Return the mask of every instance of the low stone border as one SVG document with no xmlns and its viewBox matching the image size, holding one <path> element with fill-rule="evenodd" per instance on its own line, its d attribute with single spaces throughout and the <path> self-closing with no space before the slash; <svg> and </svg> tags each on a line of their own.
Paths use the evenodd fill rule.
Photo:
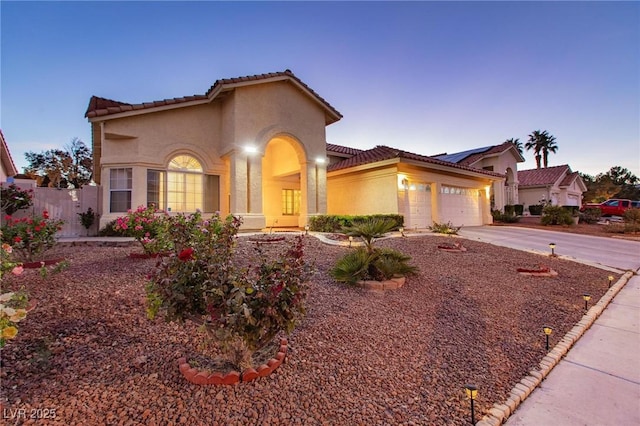
<svg viewBox="0 0 640 426">
<path fill-rule="evenodd" d="M 276 355 L 265 364 L 260 365 L 257 369 L 249 368 L 241 372 L 233 371 L 224 374 L 220 372 L 201 371 L 190 366 L 186 357 L 182 357 L 178 361 L 180 371 L 189 382 L 199 385 L 233 385 L 242 382 L 249 382 L 260 377 L 265 377 L 269 375 L 279 367 L 285 359 L 288 347 L 286 338 L 280 338 L 280 346 Z"/>
<path fill-rule="evenodd" d="M 567 353 L 570 349 L 591 326 L 617 294 L 634 274 L 631 270 L 621 276 L 617 283 L 610 288 L 596 304 L 592 306 L 582 318 L 540 362 L 538 366 L 530 371 L 528 376 L 522 378 L 520 382 L 515 385 L 506 401 L 494 404 L 487 413 L 475 426 L 497 426 L 502 424 L 516 409 L 540 384 Z"/>
<path fill-rule="evenodd" d="M 357 286 L 365 289 L 382 291 L 387 290 L 395 290 L 402 287 L 405 283 L 407 277 L 400 277 L 394 278 L 384 281 L 372 281 L 374 280 L 360 281 L 356 282 Z"/>
<path fill-rule="evenodd" d="M 554 277 L 558 276 L 558 272 L 548 267 L 544 267 L 540 266 L 539 269 L 517 268 L 517 272 L 521 275 L 529 276 L 546 277 Z"/>
</svg>

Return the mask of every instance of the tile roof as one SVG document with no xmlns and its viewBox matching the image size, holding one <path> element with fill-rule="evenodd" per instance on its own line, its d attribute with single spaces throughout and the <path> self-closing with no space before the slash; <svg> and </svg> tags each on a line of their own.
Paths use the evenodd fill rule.
<svg viewBox="0 0 640 426">
<path fill-rule="evenodd" d="M 344 146 L 327 143 L 326 144 L 326 151 L 329 152 L 351 156 L 357 155 L 359 153 L 363 151 L 364 150 Z"/>
<path fill-rule="evenodd" d="M 313 97 L 332 113 L 334 120 L 330 122 L 338 121 L 342 116 L 338 111 L 296 76 L 288 69 L 283 72 L 279 72 L 225 79 L 220 79 L 215 82 L 204 95 L 200 94 L 137 104 L 131 104 L 112 100 L 95 96 L 91 97 L 85 116 L 85 117 L 90 118 L 100 117 L 123 112 L 146 109 L 200 100 L 212 100 L 219 93 L 223 91 L 230 90 L 239 85 L 246 84 L 256 84 L 265 80 L 277 78 L 293 80 L 303 88 Z"/>
<path fill-rule="evenodd" d="M 579 173 L 578 172 L 574 172 L 572 173 L 568 173 L 559 185 L 559 186 L 563 187 L 564 186 L 569 186 L 579 177 Z"/>
<path fill-rule="evenodd" d="M 557 166 L 538 169 L 522 170 L 518 171 L 518 187 L 552 185 L 559 181 L 560 178 L 572 173 L 570 167 L 566 165 Z"/>
<path fill-rule="evenodd" d="M 413 153 L 385 146 L 377 146 L 371 149 L 362 151 L 352 157 L 330 165 L 326 168 L 328 172 L 364 165 L 397 158 L 416 161 L 426 164 L 439 165 L 464 170 L 496 177 L 504 177 L 501 174 L 489 171 L 478 169 L 441 160 L 431 157 Z"/>
<path fill-rule="evenodd" d="M 0 154 L 1 160 L 7 173 L 7 176 L 12 176 L 16 175 L 18 171 L 13 160 L 9 149 L 1 129 L 0 130 Z"/>
<path fill-rule="evenodd" d="M 511 142 L 504 142 L 504 143 L 497 145 L 479 148 L 450 154 L 441 154 L 434 157 L 446 161 L 454 162 L 463 165 L 470 165 L 489 155 L 502 153 L 515 147 Z M 525 161 L 523 157 L 521 161 Z"/>
</svg>

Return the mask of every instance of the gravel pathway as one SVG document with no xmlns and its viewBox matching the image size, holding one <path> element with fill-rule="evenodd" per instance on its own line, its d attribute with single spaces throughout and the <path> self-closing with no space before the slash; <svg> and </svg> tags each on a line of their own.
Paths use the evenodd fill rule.
<svg viewBox="0 0 640 426">
<path fill-rule="evenodd" d="M 591 293 L 594 303 L 607 291 L 607 272 L 561 259 L 542 257 L 472 241 L 464 241 L 467 253 L 450 253 L 437 250 L 437 245 L 452 241 L 450 237 L 426 235 L 418 237 L 384 239 L 378 245 L 396 248 L 412 256 L 420 271 L 396 291 L 375 292 L 334 283 L 327 272 L 349 248 L 327 245 L 312 237 L 306 237 L 305 255 L 316 264 L 317 272 L 311 284 L 307 316 L 289 338 L 290 351 L 285 364 L 269 377 L 228 387 L 198 386 L 187 383 L 178 370 L 176 360 L 183 355 L 196 354 L 201 340 L 194 326 L 179 326 L 146 319 L 144 307 L 145 276 L 155 261 L 128 258 L 131 247 L 66 247 L 58 252 L 70 261 L 69 269 L 43 278 L 32 269 L 17 277 L 8 275 L 3 288 L 24 287 L 39 304 L 21 325 L 18 337 L 2 349 L 1 392 L 3 419 L 7 424 L 122 425 L 413 425 L 459 425 L 469 421 L 469 404 L 464 397 L 463 384 L 472 382 L 480 388 L 475 412 L 478 420 L 494 403 L 505 400 L 510 390 L 545 354 L 543 325 L 553 325 L 552 346 L 583 316 L 582 293 Z M 532 267 L 542 262 L 560 273 L 555 279 L 517 275 L 517 267 Z M 239 242 L 240 254 L 251 250 L 251 244 L 245 236 Z"/>
</svg>

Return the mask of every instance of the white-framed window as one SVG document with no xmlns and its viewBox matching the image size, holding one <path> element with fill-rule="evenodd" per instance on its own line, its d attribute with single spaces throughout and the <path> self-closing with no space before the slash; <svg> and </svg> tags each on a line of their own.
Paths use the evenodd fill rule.
<svg viewBox="0 0 640 426">
<path fill-rule="evenodd" d="M 219 210 L 219 175 L 204 175 L 202 165 L 197 159 L 189 155 L 178 155 L 170 160 L 166 171 L 151 169 L 147 170 L 147 205 L 153 204 L 162 209 L 174 212 L 194 212 L 198 210 L 211 213 Z"/>
<path fill-rule="evenodd" d="M 301 191 L 297 189 L 282 189 L 282 215 L 299 215 L 300 211 L 300 205 Z"/>
<path fill-rule="evenodd" d="M 110 212 L 127 212 L 131 207 L 132 179 L 132 168 L 114 168 L 110 170 Z"/>
</svg>

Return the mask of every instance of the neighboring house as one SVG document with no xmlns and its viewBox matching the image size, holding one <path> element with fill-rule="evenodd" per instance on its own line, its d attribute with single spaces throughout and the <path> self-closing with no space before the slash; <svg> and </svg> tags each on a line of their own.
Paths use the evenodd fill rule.
<svg viewBox="0 0 640 426">
<path fill-rule="evenodd" d="M 9 177 L 13 177 L 17 174 L 17 170 L 14 162 L 11 155 L 7 144 L 3 134 L 0 129 L 0 182 L 6 182 Z"/>
<path fill-rule="evenodd" d="M 526 161 L 518 151 L 514 144 L 507 142 L 497 145 L 484 147 L 451 154 L 440 154 L 433 157 L 441 160 L 480 169 L 496 172 L 505 176 L 505 180 L 499 180 L 494 182 L 491 189 L 491 198 L 492 208 L 503 211 L 505 205 L 510 205 L 522 203 L 519 199 L 519 184 L 517 163 Z"/>
<path fill-rule="evenodd" d="M 198 209 L 206 213 L 232 213 L 243 217 L 244 228 L 257 229 L 267 226 L 301 227 L 307 224 L 309 216 L 320 214 L 354 214 L 397 213 L 405 215 L 407 226 L 423 228 L 437 222 L 451 222 L 456 225 L 477 225 L 491 222 L 489 198 L 491 185 L 504 181 L 504 174 L 440 160 L 387 147 L 360 150 L 326 143 L 325 127 L 341 119 L 342 115 L 290 71 L 219 80 L 204 94 L 139 104 L 130 104 L 97 97 L 91 97 L 86 116 L 91 123 L 95 182 L 103 187 L 100 227 L 131 209 L 152 203 L 172 212 L 192 212 Z"/>
<path fill-rule="evenodd" d="M 535 205 L 549 203 L 553 205 L 581 206 L 582 202 L 582 194 L 588 189 L 578 172 L 572 172 L 571 168 L 567 165 L 558 166 L 538 169 L 524 170 L 518 172 L 519 190 L 519 195 L 520 201 L 527 208 L 531 205 Z"/>
</svg>

